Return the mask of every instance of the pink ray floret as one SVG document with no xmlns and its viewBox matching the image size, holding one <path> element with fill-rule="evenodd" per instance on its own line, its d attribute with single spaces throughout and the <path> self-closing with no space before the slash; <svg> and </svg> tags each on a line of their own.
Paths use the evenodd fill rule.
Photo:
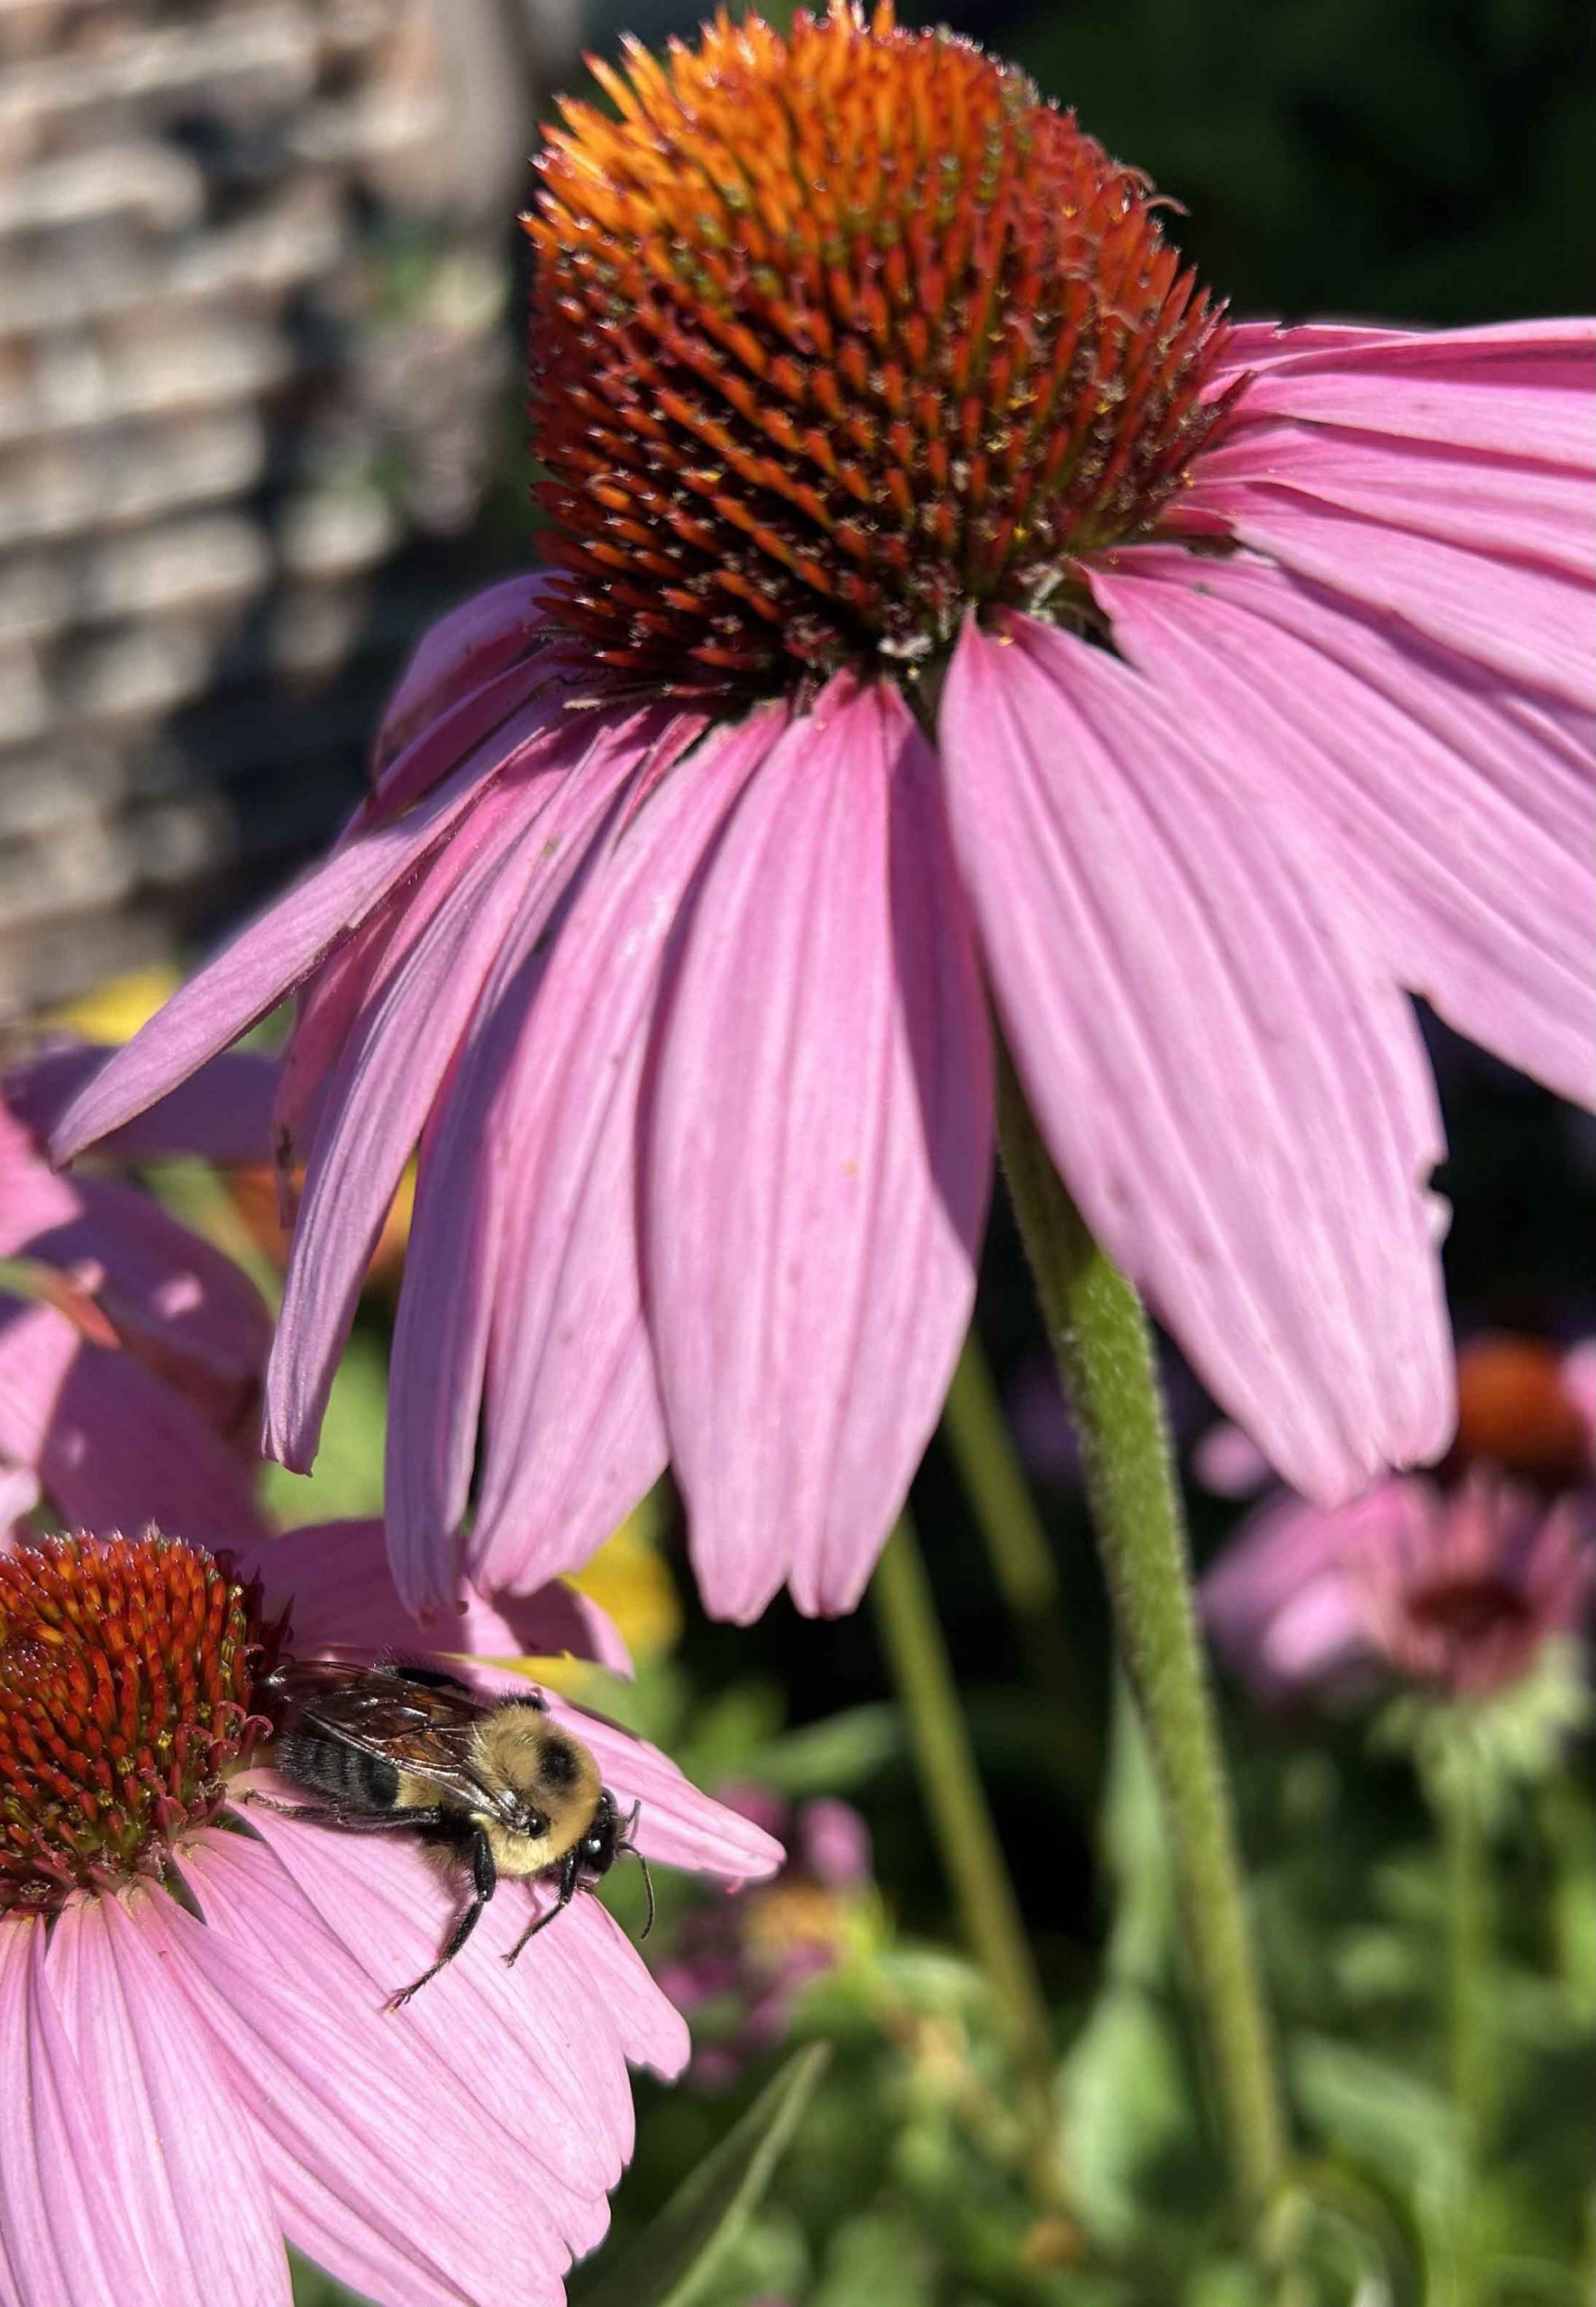
<svg viewBox="0 0 1596 2307">
<path fill-rule="evenodd" d="M 11 1077 L 0 1097 L 0 1259 L 12 1263 L 0 1275 L 0 1530 L 41 1502 L 59 1519 L 90 1527 L 118 1514 L 188 1528 L 202 1541 L 251 1534 L 260 1527 L 252 1502 L 257 1419 L 270 1334 L 269 1315 L 254 1288 L 229 1260 L 136 1185 L 100 1170 L 67 1179 L 50 1171 L 40 1132 L 64 1096 L 96 1072 L 106 1053 L 76 1045 L 50 1053 Z M 223 1057 L 136 1123 L 109 1149 L 128 1156 L 184 1148 L 237 1159 L 240 1136 L 257 1136 L 269 1112 L 276 1070 L 257 1057 Z"/>
<path fill-rule="evenodd" d="M 308 1464 L 362 1265 L 403 1163 L 420 1151 L 415 1230 L 397 1326 L 388 1476 L 396 1576 L 410 1605 L 438 1605 L 459 1573 L 531 1588 L 581 1561 L 671 1463 L 708 1606 L 746 1619 L 785 1582 L 807 1611 L 851 1607 L 906 1494 L 968 1321 L 993 1168 L 993 1017 L 1066 1188 L 1218 1400 L 1290 1482 L 1327 1505 L 1446 1448 L 1454 1389 L 1437 1260 L 1442 1126 L 1409 997 L 1570 1099 L 1596 1092 L 1592 324 L 1561 320 L 1446 332 L 1226 324 L 1163 240 L 1146 185 L 980 52 L 839 9 L 782 37 L 752 18 L 639 73 L 616 118 L 576 105 L 550 146 L 538 209 L 533 406 L 552 571 L 497 587 L 423 642 L 378 740 L 370 795 L 330 856 L 210 964 L 78 1099 L 56 1139 L 62 1159 L 131 1120 L 292 992 L 276 1154 L 309 1165 L 269 1387 L 268 1446 Z M 843 228 L 819 153 L 839 136 L 861 157 L 847 194 L 875 218 L 856 272 L 790 255 Z M 994 177 L 924 145 L 926 120 L 992 141 Z M 747 180 L 762 197 L 717 210 L 713 186 Z"/>
</svg>

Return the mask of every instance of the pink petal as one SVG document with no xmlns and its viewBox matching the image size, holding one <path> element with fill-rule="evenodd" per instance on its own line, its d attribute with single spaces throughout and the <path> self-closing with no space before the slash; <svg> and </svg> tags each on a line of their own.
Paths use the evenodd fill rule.
<svg viewBox="0 0 1596 2307">
<path fill-rule="evenodd" d="M 169 2296 L 167 2263 L 147 2267 L 111 2182 L 112 2122 L 105 2107 L 91 2098 L 51 1994 L 45 1956 L 45 1923 L 11 1915 L 0 1919 L 0 2293 L 8 2307 L 160 2307 Z"/>
<path fill-rule="evenodd" d="M 1419 645 L 1382 623 L 1344 615 L 1319 591 L 1243 558 L 1225 562 L 1159 550 L 1120 555 L 1118 569 L 1093 576 L 1094 591 L 1113 617 L 1117 645 L 1172 699 L 1188 730 L 1210 735 L 1215 752 L 1264 805 L 1305 824 L 1366 909 L 1369 933 L 1399 976 L 1462 1032 L 1573 1099 L 1590 1100 L 1596 1087 L 1596 983 L 1590 963 L 1596 916 L 1596 794 L 1586 765 L 1573 766 L 1558 743 L 1512 715 L 1512 691 L 1470 664 Z"/>
<path fill-rule="evenodd" d="M 199 1418 L 192 1403 L 123 1353 L 86 1345 L 66 1318 L 47 1305 L 0 1317 L 0 1453 L 35 1470 L 63 1522 L 75 1528 L 137 1530 L 147 1521 L 204 1544 L 249 1543 L 261 1529 L 249 1473 L 226 1444 Z"/>
<path fill-rule="evenodd" d="M 74 1222 L 83 1207 L 77 1181 L 52 1173 L 31 1133 L 0 1101 L 0 1258 L 28 1254 L 30 1243 L 41 1233 Z"/>
<path fill-rule="evenodd" d="M 523 1191 L 523 1150 L 500 1120 L 524 1036 L 575 887 L 587 877 L 598 853 L 594 837 L 618 788 L 681 741 L 682 716 L 659 712 L 627 717 L 593 766 L 589 786 L 597 807 L 583 818 L 584 835 L 569 840 L 563 871 L 525 907 L 494 962 L 422 1141 L 406 1277 L 395 1334 L 388 1419 L 388 1528 L 396 1577 L 408 1607 L 424 1611 L 450 1600 L 457 1574 L 452 1545 L 467 1505 L 497 1278 L 506 1257 L 506 1218 Z"/>
<path fill-rule="evenodd" d="M 582 840 L 634 757 L 621 732 L 590 719 L 566 722 L 560 743 L 543 751 L 534 783 L 506 782 L 474 812 L 472 858 L 441 907 L 400 922 L 326 1086 L 324 1117 L 314 1144 L 295 1232 L 269 1379 L 265 1448 L 297 1472 L 309 1470 L 333 1374 L 382 1224 L 480 990 L 519 921 L 545 920 Z"/>
<path fill-rule="evenodd" d="M 686 926 L 680 968 L 666 996 L 657 1085 L 646 1140 L 644 1252 L 650 1315 L 675 1464 L 690 1508 L 692 1555 L 709 1609 L 746 1622 L 789 1575 L 800 1609 L 839 1612 L 856 1603 L 936 1419 L 970 1315 L 991 1169 L 991 1064 L 985 1009 L 928 750 L 891 688 L 834 684 L 789 733 L 752 781 L 709 862 Z"/>
<path fill-rule="evenodd" d="M 785 716 L 766 709 L 700 747 L 611 832 L 566 921 L 487 1129 L 515 1154 L 516 1190 L 497 1264 L 485 1407 L 488 1451 L 466 1559 L 470 1574 L 482 1583 L 531 1585 L 584 1563 L 646 1492 L 665 1465 L 666 1445 L 642 1307 L 634 1216 L 637 1106 L 645 1044 L 665 945 L 689 881 L 729 807 L 781 734 Z M 412 1442 L 402 1422 L 391 1430 L 398 1454 L 408 1455 Z"/>
<path fill-rule="evenodd" d="M 534 704 L 515 716 L 405 816 L 339 849 L 237 936 L 208 966 L 187 982 L 76 1099 L 53 1136 L 54 1157 L 63 1163 L 150 1107 L 259 1020 L 371 914 L 450 832 L 489 780 L 509 772 L 533 773 L 543 752 L 564 742 L 568 726 Z"/>
<path fill-rule="evenodd" d="M 1589 320 L 1513 323 L 1500 327 L 1427 333 L 1309 330 L 1287 333 L 1279 340 L 1282 350 L 1248 386 L 1238 412 L 1241 424 L 1281 416 L 1589 470 L 1596 440 L 1590 390 L 1591 360 L 1596 335 Z M 1255 362 L 1261 347 L 1248 331 L 1239 331 L 1220 383 Z M 1291 340 L 1316 340 L 1293 357 Z"/>
<path fill-rule="evenodd" d="M 118 1332 L 133 1343 L 148 1365 L 169 1364 L 178 1381 L 196 1397 L 214 1381 L 220 1422 L 232 1424 L 244 1396 L 254 1399 L 270 1339 L 270 1319 L 259 1292 L 231 1258 L 170 1215 L 152 1196 L 113 1180 L 91 1175 L 79 1181 L 83 1215 L 78 1225 L 37 1238 L 33 1254 L 68 1270 L 80 1260 L 99 1269 L 96 1294 Z"/>
<path fill-rule="evenodd" d="M 1363 1617 L 1349 1591 L 1341 1508 L 1328 1513 L 1300 1498 L 1276 1495 L 1248 1517 L 1201 1582 L 1201 1616 L 1221 1657 L 1258 1690 L 1276 1699 L 1317 1678 L 1317 1667 L 1348 1646 L 1364 1650 Z M 1308 1640 L 1289 1622 L 1304 1596 L 1309 1618 L 1324 1632 L 1324 1640 Z M 1287 1621 L 1285 1644 L 1278 1641 L 1278 1626 Z"/>
<path fill-rule="evenodd" d="M 1203 458 L 1185 503 L 1223 512 L 1232 488 L 1282 489 L 1325 505 L 1476 551 L 1534 562 L 1588 581 L 1596 560 L 1596 477 L 1503 456 L 1338 429 L 1283 424 L 1242 426 Z"/>
<path fill-rule="evenodd" d="M 388 2024 L 417 2040 L 457 2077 L 456 2093 L 472 2096 L 471 2078 L 481 2076 L 479 2153 L 522 2169 L 524 2183 L 545 2197 L 544 2218 L 572 2248 L 608 2223 L 604 2196 L 619 2180 L 633 2143 L 633 2111 L 625 2058 L 607 2039 L 600 2011 L 615 2000 L 613 1976 L 643 1968 L 634 1949 L 597 1924 L 597 1905 L 585 1898 L 529 1945 L 513 1969 L 502 1962 L 536 1912 L 526 1886 L 505 1880 L 459 1957 Z M 366 1975 L 361 2002 L 375 2009 L 432 1965 L 462 1902 L 462 1883 L 427 1864 L 415 1843 L 309 1827 L 260 1808 L 244 1811 L 329 1930 L 351 1947 Z M 251 1774 L 246 1784 L 282 1792 L 269 1774 Z M 664 2002 L 644 1972 L 645 1991 Z"/>
<path fill-rule="evenodd" d="M 630 1673 L 630 1657 L 616 1627 L 598 1605 L 571 1588 L 555 1582 L 524 1595 L 488 1595 L 470 1588 L 425 1626 L 405 1609 L 391 1579 L 384 1527 L 379 1520 L 336 1522 L 293 1529 L 251 1550 L 241 1564 L 241 1575 L 262 1578 L 269 1609 L 292 1602 L 292 1646 L 296 1654 L 314 1656 L 346 1650 L 375 1655 L 437 1652 L 497 1658 L 571 1656 L 594 1661 L 620 1674 Z"/>
<path fill-rule="evenodd" d="M 1363 1615 L 1345 1579 L 1328 1576 L 1289 1598 L 1264 1633 L 1259 1666 L 1272 1689 L 1281 1693 L 1308 1687 L 1345 1683 L 1367 1664 L 1368 1646 Z"/>
<path fill-rule="evenodd" d="M 1147 683 L 1102 650 L 1016 617 L 1010 646 L 966 628 L 944 688 L 942 731 L 953 829 L 976 903 L 998 1003 L 1030 1102 L 1067 1186 L 1108 1252 L 1147 1293 L 1216 1399 L 1250 1431 L 1293 1486 L 1329 1500 L 1354 1493 L 1385 1464 L 1435 1457 L 1452 1428 L 1451 1356 L 1435 1253 L 1437 1207 L 1424 1187 L 1441 1140 L 1420 1040 L 1406 1001 L 1376 976 L 1341 915 L 1250 798 L 1209 768 Z"/>
<path fill-rule="evenodd" d="M 1232 324 L 1222 344 L 1222 374 L 1218 388 L 1226 389 L 1238 373 L 1246 373 L 1311 352 L 1342 354 L 1379 348 L 1408 333 L 1400 330 L 1361 325 L 1313 323 L 1291 325 L 1268 319 Z"/>
<path fill-rule="evenodd" d="M 1222 1421 L 1200 1436 L 1192 1452 L 1192 1466 L 1199 1483 L 1217 1495 L 1237 1499 L 1254 1496 L 1270 1478 L 1269 1464 L 1252 1439 L 1235 1426 Z"/>
<path fill-rule="evenodd" d="M 488 588 L 439 619 L 417 644 L 384 712 L 374 745 L 375 764 L 380 779 L 415 742 L 461 703 L 515 664 L 525 664 L 544 629 L 541 603 L 550 580 L 544 572 L 513 577 Z"/>
<path fill-rule="evenodd" d="M 257 1163 L 271 1158 L 271 1110 L 279 1074 L 276 1061 L 252 1052 L 231 1052 L 213 1059 L 186 1082 L 105 1142 L 103 1151 L 120 1159 L 143 1161 L 170 1155 L 194 1155 L 227 1166 Z M 105 1045 L 73 1044 L 46 1050 L 6 1076 L 4 1091 L 7 1104 L 40 1140 L 46 1138 L 74 1097 L 92 1080 L 113 1052 Z"/>
<path fill-rule="evenodd" d="M 172 1899 L 153 1893 L 142 1925 L 169 1966 L 173 1984 L 208 2038 L 214 2065 L 253 2116 L 258 2150 L 286 2233 L 340 2280 L 392 2307 L 563 2307 L 560 2275 L 567 2257 L 552 2228 L 555 2205 L 515 2159 L 494 2152 L 482 2123 L 483 2101 L 515 2068 L 504 2056 L 470 2059 L 438 2047 L 383 2007 L 383 1998 L 357 1953 L 379 1929 L 378 1902 L 361 1890 L 361 1867 L 349 1869 L 349 1904 L 336 1930 L 326 1924 L 262 1840 L 210 1831 L 186 1847 L 182 1869 L 205 1916 L 198 1922 Z M 412 1895 L 423 1906 L 430 1894 L 426 1865 L 418 1848 L 410 1847 Z M 361 1862 L 376 1855 L 376 1837 L 360 1848 Z"/>
<path fill-rule="evenodd" d="M 1405 627 L 1484 668 L 1586 710 L 1596 708 L 1596 617 L 1588 588 L 1554 572 L 1387 525 L 1377 525 L 1289 490 L 1232 481 L 1210 492 L 1208 502 L 1223 512 L 1236 538 L 1352 604 L 1400 619 Z"/>
<path fill-rule="evenodd" d="M 293 1201 L 286 1174 L 315 1134 L 328 1078 L 401 926 L 446 896 L 472 853 L 462 839 L 452 840 L 437 848 L 406 885 L 405 904 L 381 907 L 334 947 L 296 995 L 294 1021 L 280 1054 L 279 1081 L 272 1115 L 271 1156 L 278 1168 L 284 1226 L 291 1224 Z M 459 832 L 466 834 L 477 813 L 473 811 Z"/>
<path fill-rule="evenodd" d="M 47 1970 L 89 2100 L 102 2124 L 104 2168 L 115 2193 L 120 2219 L 158 2276 L 161 2302 L 194 2302 L 194 2307 L 263 2307 L 292 2298 L 287 2258 L 244 2111 L 216 2073 L 205 2039 L 128 1908 L 117 1898 L 90 1900 L 63 1911 L 54 1928 Z"/>
<path fill-rule="evenodd" d="M 0 1454 L 0 1550 L 4 1550 L 14 1527 L 23 1517 L 31 1513 L 39 1502 L 41 1493 L 36 1476 L 26 1468 L 7 1464 Z"/>
</svg>

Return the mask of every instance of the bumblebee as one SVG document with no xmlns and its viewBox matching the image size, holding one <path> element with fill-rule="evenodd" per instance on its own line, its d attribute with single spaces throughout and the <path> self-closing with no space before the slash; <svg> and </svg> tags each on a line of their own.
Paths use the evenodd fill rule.
<svg viewBox="0 0 1596 2307">
<path fill-rule="evenodd" d="M 625 1855 L 638 1857 L 648 1894 L 644 1937 L 653 1919 L 653 1892 L 646 1861 L 633 1841 L 638 1806 L 623 1819 L 591 1754 L 552 1719 L 540 1692 L 483 1701 L 464 1683 L 445 1673 L 412 1666 L 286 1659 L 257 1685 L 257 1705 L 272 1725 L 276 1744 L 269 1758 L 283 1777 L 322 1801 L 300 1806 L 256 1793 L 245 1798 L 306 1821 L 356 1832 L 409 1831 L 468 1869 L 472 1891 L 434 1965 L 389 2000 L 398 2009 L 461 1951 L 502 1877 L 558 1882 L 557 1901 L 531 1923 L 505 1960 L 513 1964 L 531 1938 Z"/>
</svg>

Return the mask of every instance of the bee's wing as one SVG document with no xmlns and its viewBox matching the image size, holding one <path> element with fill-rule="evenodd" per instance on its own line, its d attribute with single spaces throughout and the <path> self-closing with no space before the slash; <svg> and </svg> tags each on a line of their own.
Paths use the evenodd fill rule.
<svg viewBox="0 0 1596 2307">
<path fill-rule="evenodd" d="M 475 1731 L 486 1710 L 462 1683 L 416 1681 L 396 1670 L 352 1668 L 334 1662 L 291 1661 L 270 1677 L 270 1690 L 289 1721 L 297 1718 L 356 1748 L 390 1764 L 470 1810 L 499 1810 L 500 1800 L 472 1766 L 471 1755 Z"/>
</svg>

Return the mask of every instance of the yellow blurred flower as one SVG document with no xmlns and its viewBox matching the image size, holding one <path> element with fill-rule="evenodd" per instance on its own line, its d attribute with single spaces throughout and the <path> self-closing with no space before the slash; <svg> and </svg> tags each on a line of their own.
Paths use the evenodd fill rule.
<svg viewBox="0 0 1596 2307">
<path fill-rule="evenodd" d="M 660 1515 L 654 1496 L 650 1494 L 570 1582 L 610 1614 L 637 1663 L 664 1655 L 674 1647 L 681 1633 L 681 1609 L 671 1573 L 658 1546 Z"/>
<path fill-rule="evenodd" d="M 123 1044 L 171 997 L 181 982 L 180 973 L 169 963 L 158 963 L 108 980 L 51 1014 L 46 1024 L 94 1043 Z"/>
</svg>

